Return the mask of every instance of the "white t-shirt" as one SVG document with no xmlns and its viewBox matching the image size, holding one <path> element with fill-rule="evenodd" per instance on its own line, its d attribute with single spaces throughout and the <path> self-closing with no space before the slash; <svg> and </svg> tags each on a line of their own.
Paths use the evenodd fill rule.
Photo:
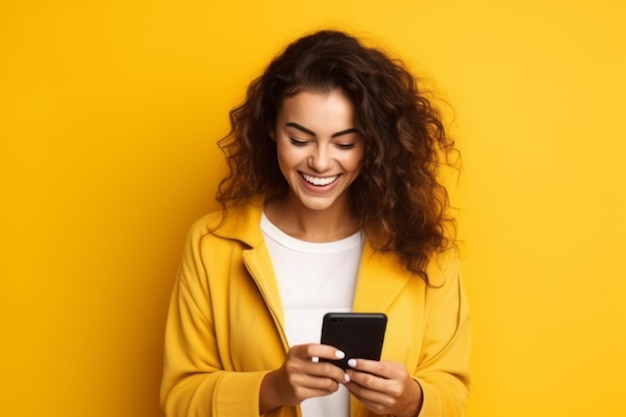
<svg viewBox="0 0 626 417">
<path fill-rule="evenodd" d="M 339 241 L 323 243 L 314 243 L 300 240 L 290 236 L 275 226 L 263 213 L 261 220 L 261 228 L 268 246 L 279 288 L 284 311 L 286 336 L 290 347 L 295 345 L 320 342 L 322 319 L 326 312 L 347 312 L 351 311 L 363 240 L 361 231 Z M 307 399 L 301 405 L 302 417 L 349 417 L 349 393 L 343 385 L 339 390 L 332 395 Z"/>
</svg>

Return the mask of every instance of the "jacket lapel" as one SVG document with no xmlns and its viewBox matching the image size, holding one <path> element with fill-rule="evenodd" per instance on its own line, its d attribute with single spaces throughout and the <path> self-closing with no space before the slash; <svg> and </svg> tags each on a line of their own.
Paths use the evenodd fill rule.
<svg viewBox="0 0 626 417">
<path fill-rule="evenodd" d="M 243 262 L 259 290 L 271 314 L 278 332 L 286 350 L 288 345 L 284 330 L 284 314 L 277 281 L 275 277 L 270 255 L 260 227 L 260 221 L 263 209 L 263 199 L 252 199 L 246 204 L 230 208 L 227 215 L 218 229 L 213 232 L 222 237 L 239 241 L 249 248 L 243 249 Z"/>
<path fill-rule="evenodd" d="M 410 274 L 405 271 L 395 256 L 375 251 L 366 240 L 363 252 L 356 285 L 353 306 L 353 311 L 358 312 L 386 312 L 388 308 L 410 278 Z"/>
<path fill-rule="evenodd" d="M 277 281 L 274 275 L 269 251 L 265 243 L 261 243 L 260 245 L 252 249 L 244 251 L 243 256 L 245 265 L 260 291 L 267 306 L 285 342 L 287 341 L 283 334 L 284 324 L 284 314 Z"/>
</svg>

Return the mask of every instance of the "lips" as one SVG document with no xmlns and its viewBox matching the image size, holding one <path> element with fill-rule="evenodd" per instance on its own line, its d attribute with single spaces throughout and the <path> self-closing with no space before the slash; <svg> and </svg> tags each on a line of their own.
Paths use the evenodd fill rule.
<svg viewBox="0 0 626 417">
<path fill-rule="evenodd" d="M 305 181 L 316 186 L 325 186 L 333 183 L 337 180 L 338 176 L 338 175 L 333 176 L 329 177 L 317 177 L 302 173 L 302 177 L 306 180 Z"/>
</svg>

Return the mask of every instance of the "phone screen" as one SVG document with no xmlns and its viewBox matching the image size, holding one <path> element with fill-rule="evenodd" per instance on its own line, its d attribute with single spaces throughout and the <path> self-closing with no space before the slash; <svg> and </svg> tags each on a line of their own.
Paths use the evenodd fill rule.
<svg viewBox="0 0 626 417">
<path fill-rule="evenodd" d="M 335 364 L 344 370 L 348 368 L 347 361 L 353 358 L 359 358 L 375 360 L 380 360 L 387 321 L 386 315 L 382 313 L 327 313 L 324 317 L 321 338 L 321 343 L 335 347 L 343 351 L 346 355 L 344 359 L 338 360 L 324 360 Z"/>
</svg>

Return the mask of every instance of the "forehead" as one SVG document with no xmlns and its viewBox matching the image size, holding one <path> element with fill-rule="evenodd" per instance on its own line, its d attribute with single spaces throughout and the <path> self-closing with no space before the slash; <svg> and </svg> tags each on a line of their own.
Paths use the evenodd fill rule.
<svg viewBox="0 0 626 417">
<path fill-rule="evenodd" d="M 354 107 L 350 100 L 339 90 L 335 90 L 328 92 L 322 92 L 311 90 L 303 90 L 292 96 L 287 97 L 284 99 L 278 115 L 278 124 L 283 125 L 289 122 L 295 122 L 306 126 L 310 128 L 326 129 L 327 128 L 339 128 L 339 130 L 354 127 Z"/>
</svg>

